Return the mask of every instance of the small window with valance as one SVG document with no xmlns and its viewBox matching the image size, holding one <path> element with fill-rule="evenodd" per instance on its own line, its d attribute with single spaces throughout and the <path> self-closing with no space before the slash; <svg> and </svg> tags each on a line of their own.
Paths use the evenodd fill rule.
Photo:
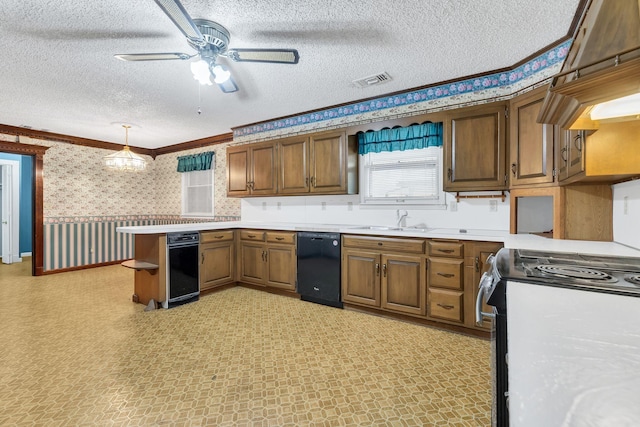
<svg viewBox="0 0 640 427">
<path fill-rule="evenodd" d="M 427 122 L 403 127 L 389 128 L 376 131 L 361 132 L 357 134 L 360 159 L 360 186 L 361 204 L 401 204 L 444 205 L 445 201 L 442 186 L 442 150 L 443 140 L 442 123 Z"/>
<path fill-rule="evenodd" d="M 197 154 L 178 157 L 177 171 L 181 174 L 182 184 L 182 216 L 193 217 L 210 217 L 214 216 L 214 181 L 215 159 L 215 152 L 206 152 Z"/>
</svg>

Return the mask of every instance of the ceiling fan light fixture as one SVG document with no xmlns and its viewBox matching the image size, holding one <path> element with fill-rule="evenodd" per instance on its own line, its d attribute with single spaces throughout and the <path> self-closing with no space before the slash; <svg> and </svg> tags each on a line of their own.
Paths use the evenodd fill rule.
<svg viewBox="0 0 640 427">
<path fill-rule="evenodd" d="M 191 63 L 191 70 L 193 74 L 194 79 L 198 80 L 199 83 L 203 85 L 212 85 L 210 78 L 211 74 L 209 70 L 209 65 L 205 60 L 201 60 Z"/>
<path fill-rule="evenodd" d="M 144 158 L 130 151 L 128 144 L 128 131 L 131 126 L 129 125 L 122 125 L 125 129 L 126 134 L 125 139 L 125 145 L 123 150 L 104 157 L 104 164 L 107 169 L 119 171 L 141 171 L 145 169 L 147 163 Z"/>
<path fill-rule="evenodd" d="M 222 84 L 229 80 L 231 73 L 224 67 L 220 65 L 214 65 L 211 69 L 211 73 L 213 74 L 214 78 L 214 82 L 217 84 Z"/>
</svg>

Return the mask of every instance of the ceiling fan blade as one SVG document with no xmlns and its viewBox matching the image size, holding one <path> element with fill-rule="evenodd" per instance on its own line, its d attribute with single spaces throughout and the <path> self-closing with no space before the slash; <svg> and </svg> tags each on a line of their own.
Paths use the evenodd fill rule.
<svg viewBox="0 0 640 427">
<path fill-rule="evenodd" d="M 231 93 L 235 92 L 239 90 L 237 85 L 232 77 L 230 77 L 223 83 L 217 83 L 222 92 L 227 93 Z"/>
<path fill-rule="evenodd" d="M 239 62 L 263 62 L 272 63 L 297 64 L 299 59 L 298 51 L 294 49 L 229 49 L 225 55 L 234 61 Z"/>
<path fill-rule="evenodd" d="M 173 53 L 152 53 L 130 54 L 115 54 L 114 57 L 121 60 L 126 61 L 144 61 L 167 60 L 186 60 L 191 58 L 196 55 L 190 55 L 183 53 L 179 53 L 175 52 Z"/>
<path fill-rule="evenodd" d="M 154 0 L 158 5 L 180 30 L 187 38 L 191 42 L 199 46 L 204 46 L 206 42 L 204 37 L 196 25 L 179 0 Z"/>
</svg>

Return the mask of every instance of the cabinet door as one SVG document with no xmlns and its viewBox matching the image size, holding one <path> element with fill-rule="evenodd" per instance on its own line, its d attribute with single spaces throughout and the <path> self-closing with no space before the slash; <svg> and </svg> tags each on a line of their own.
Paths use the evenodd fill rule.
<svg viewBox="0 0 640 427">
<path fill-rule="evenodd" d="M 227 149 L 227 195 L 230 197 L 244 196 L 249 195 L 249 183 L 250 179 L 249 174 L 250 161 L 249 156 L 249 149 L 245 147 L 231 147 Z"/>
<path fill-rule="evenodd" d="M 343 250 L 342 281 L 342 300 L 345 302 L 351 302 L 376 307 L 380 307 L 380 255 L 376 253 L 366 252 L 359 250 Z"/>
<path fill-rule="evenodd" d="M 310 167 L 311 181 L 310 192 L 327 193 L 344 193 L 347 189 L 346 163 L 347 151 L 347 145 L 345 133 L 341 132 L 316 135 L 311 137 L 309 145 L 310 149 Z"/>
<path fill-rule="evenodd" d="M 445 167 L 444 190 L 449 191 L 498 190 L 506 189 L 505 168 L 505 153 L 506 147 L 505 126 L 506 103 L 484 105 L 454 113 L 445 121 L 444 130 L 445 140 L 444 155 Z"/>
<path fill-rule="evenodd" d="M 572 177 L 585 171 L 585 131 L 581 130 L 570 130 L 566 132 L 565 137 L 567 138 L 566 145 L 568 149 L 568 164 L 567 177 Z"/>
<path fill-rule="evenodd" d="M 418 315 L 425 315 L 425 300 L 426 296 L 425 287 L 425 258 L 420 256 L 386 255 L 382 255 L 382 275 L 381 284 L 382 290 L 381 303 L 381 307 L 385 309 L 406 313 Z"/>
<path fill-rule="evenodd" d="M 554 125 L 541 124 L 536 121 L 544 100 L 545 92 L 536 89 L 536 91 L 515 99 L 511 101 L 510 116 L 510 127 L 511 131 L 510 144 L 511 159 L 510 166 L 511 187 L 523 185 L 552 183 L 554 179 L 553 171 L 554 167 L 553 155 L 554 141 Z"/>
<path fill-rule="evenodd" d="M 240 249 L 240 275 L 239 280 L 243 282 L 251 283 L 259 285 L 265 285 L 265 272 L 266 268 L 265 255 L 266 254 L 264 245 L 248 242 L 241 242 Z"/>
<path fill-rule="evenodd" d="M 262 146 L 254 146 L 251 150 L 251 195 L 275 195 L 277 191 L 276 174 L 276 147 L 273 143 Z"/>
<path fill-rule="evenodd" d="M 308 139 L 306 138 L 299 138 L 287 139 L 280 142 L 278 148 L 280 164 L 278 189 L 280 194 L 296 194 L 309 192 L 309 166 Z"/>
<path fill-rule="evenodd" d="M 296 265 L 296 260 L 295 247 L 288 245 L 267 245 L 265 257 L 267 268 L 266 285 L 269 286 L 295 291 Z"/>
<path fill-rule="evenodd" d="M 235 248 L 234 244 L 231 240 L 230 242 L 225 242 L 201 245 L 200 287 L 201 290 L 206 290 L 218 286 L 234 282 L 235 254 Z"/>
</svg>

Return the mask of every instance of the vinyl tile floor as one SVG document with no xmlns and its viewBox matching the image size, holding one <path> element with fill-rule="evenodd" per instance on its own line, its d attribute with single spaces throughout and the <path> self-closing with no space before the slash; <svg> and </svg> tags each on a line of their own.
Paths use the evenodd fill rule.
<svg viewBox="0 0 640 427">
<path fill-rule="evenodd" d="M 0 426 L 430 426 L 490 426 L 490 343 L 484 340 L 350 310 L 341 310 L 242 287 L 236 287 L 202 296 L 199 301 L 168 310 L 144 311 L 145 305 L 131 303 L 133 271 L 117 265 L 31 278 L 29 262 L 0 266 L 0 327 L 3 332 L 0 353 Z"/>
</svg>

